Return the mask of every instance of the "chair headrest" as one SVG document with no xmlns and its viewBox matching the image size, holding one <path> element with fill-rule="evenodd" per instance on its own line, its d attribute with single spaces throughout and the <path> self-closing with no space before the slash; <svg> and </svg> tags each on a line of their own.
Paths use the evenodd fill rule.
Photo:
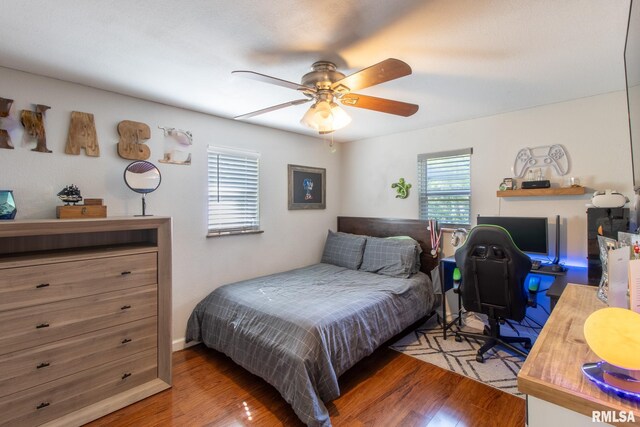
<svg viewBox="0 0 640 427">
<path fill-rule="evenodd" d="M 494 225 L 486 225 L 482 224 L 475 227 L 471 230 L 464 245 L 458 250 L 461 250 L 478 246 L 485 246 L 489 247 L 493 245 L 501 246 L 508 251 L 513 251 L 524 256 L 526 256 L 515 244 L 507 230 L 502 227 Z"/>
</svg>

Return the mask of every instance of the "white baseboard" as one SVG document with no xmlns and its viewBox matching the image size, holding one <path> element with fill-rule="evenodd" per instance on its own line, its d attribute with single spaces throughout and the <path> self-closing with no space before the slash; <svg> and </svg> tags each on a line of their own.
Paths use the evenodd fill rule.
<svg viewBox="0 0 640 427">
<path fill-rule="evenodd" d="M 174 352 L 182 350 L 198 344 L 201 342 L 197 341 L 192 341 L 188 343 L 185 342 L 185 338 L 183 337 L 172 341 L 172 351 Z"/>
</svg>

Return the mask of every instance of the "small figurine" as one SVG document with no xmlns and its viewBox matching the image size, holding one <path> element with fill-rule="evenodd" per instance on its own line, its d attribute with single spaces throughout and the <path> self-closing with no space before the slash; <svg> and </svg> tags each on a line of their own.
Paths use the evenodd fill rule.
<svg viewBox="0 0 640 427">
<path fill-rule="evenodd" d="M 62 189 L 57 195 L 65 204 L 65 205 L 69 205 L 70 203 L 75 204 L 79 202 L 83 199 L 79 190 L 78 187 L 72 184 Z"/>
</svg>

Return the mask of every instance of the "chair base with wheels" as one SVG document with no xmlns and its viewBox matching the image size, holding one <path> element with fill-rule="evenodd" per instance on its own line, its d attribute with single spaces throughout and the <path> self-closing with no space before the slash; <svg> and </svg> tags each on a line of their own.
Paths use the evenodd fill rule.
<svg viewBox="0 0 640 427">
<path fill-rule="evenodd" d="M 459 331 L 455 332 L 455 341 L 461 342 L 463 337 L 472 338 L 483 341 L 485 341 L 481 348 L 477 350 L 476 361 L 483 363 L 485 353 L 496 345 L 500 345 L 526 358 L 528 354 L 527 350 L 531 348 L 531 342 L 530 338 L 524 337 L 518 337 L 504 336 L 500 334 L 500 322 L 496 319 L 489 318 L 489 327 L 485 326 L 484 330 L 482 334 L 478 333 Z M 517 343 L 522 344 L 524 350 L 512 344 Z"/>
</svg>

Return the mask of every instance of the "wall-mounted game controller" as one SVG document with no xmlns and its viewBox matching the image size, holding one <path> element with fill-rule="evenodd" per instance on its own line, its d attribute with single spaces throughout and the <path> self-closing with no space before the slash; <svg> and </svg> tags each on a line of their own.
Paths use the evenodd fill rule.
<svg viewBox="0 0 640 427">
<path fill-rule="evenodd" d="M 562 145 L 556 144 L 556 145 L 536 147 L 532 148 L 523 148 L 517 153 L 513 169 L 516 176 L 520 178 L 524 177 L 527 171 L 532 168 L 536 168 L 553 167 L 558 175 L 566 175 L 569 170 L 569 160 L 566 151 Z"/>
</svg>

